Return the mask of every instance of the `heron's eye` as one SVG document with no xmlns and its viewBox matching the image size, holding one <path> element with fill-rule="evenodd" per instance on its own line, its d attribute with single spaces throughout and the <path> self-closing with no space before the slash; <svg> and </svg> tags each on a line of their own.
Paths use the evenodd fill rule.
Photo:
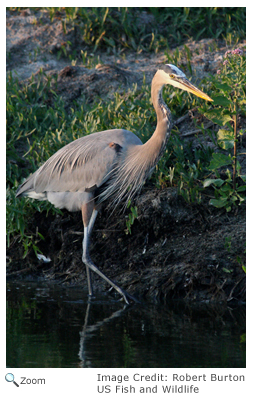
<svg viewBox="0 0 253 401">
<path fill-rule="evenodd" d="M 174 79 L 175 77 L 175 75 L 174 74 L 170 74 L 170 78 Z"/>
</svg>

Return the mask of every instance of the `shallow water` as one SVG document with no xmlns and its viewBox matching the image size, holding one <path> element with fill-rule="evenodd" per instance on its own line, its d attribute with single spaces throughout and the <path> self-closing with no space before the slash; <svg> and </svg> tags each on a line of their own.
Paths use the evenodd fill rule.
<svg viewBox="0 0 253 401">
<path fill-rule="evenodd" d="M 182 302 L 176 302 L 166 305 L 145 303 L 128 308 L 105 293 L 91 303 L 87 303 L 87 294 L 79 287 L 65 287 L 43 283 L 7 282 L 7 367 L 18 368 L 29 368 L 124 367 L 161 367 L 187 368 L 196 367 L 245 367 L 246 363 L 244 336 L 245 332 L 245 307 L 231 307 L 200 305 L 193 306 Z"/>
</svg>

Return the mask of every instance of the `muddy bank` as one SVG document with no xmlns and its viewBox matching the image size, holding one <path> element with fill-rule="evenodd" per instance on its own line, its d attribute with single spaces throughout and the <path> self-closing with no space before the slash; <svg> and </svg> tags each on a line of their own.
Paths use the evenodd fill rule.
<svg viewBox="0 0 253 401">
<path fill-rule="evenodd" d="M 245 261 L 245 211 L 243 207 L 229 214 L 215 209 L 210 209 L 209 205 L 189 205 L 178 195 L 176 190 L 172 188 L 161 191 L 145 188 L 136 202 L 139 214 L 132 227 L 132 235 L 126 234 L 125 213 L 110 216 L 107 210 L 103 210 L 97 220 L 92 237 L 91 254 L 94 261 L 101 270 L 130 293 L 139 297 L 158 300 L 185 299 L 193 301 L 245 302 L 245 275 L 238 260 Z M 65 210 L 63 216 L 47 216 L 43 213 L 36 213 L 29 223 L 29 227 L 32 232 L 38 230 L 46 239 L 39 244 L 41 251 L 53 261 L 46 264 L 37 260 L 33 251 L 22 261 L 22 251 L 14 241 L 9 251 L 8 278 L 16 278 L 54 280 L 65 285 L 80 284 L 86 286 L 86 273 L 81 259 L 82 249 L 82 222 L 80 213 L 69 213 Z M 94 291 L 106 291 L 110 287 L 93 273 Z"/>
</svg>

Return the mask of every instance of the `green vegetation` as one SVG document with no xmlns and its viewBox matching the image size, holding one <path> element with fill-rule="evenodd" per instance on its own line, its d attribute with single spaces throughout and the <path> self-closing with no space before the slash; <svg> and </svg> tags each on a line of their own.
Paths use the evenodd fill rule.
<svg viewBox="0 0 253 401">
<path fill-rule="evenodd" d="M 215 199 L 210 200 L 210 204 L 218 208 L 225 207 L 227 211 L 230 211 L 232 205 L 239 204 L 245 200 L 244 192 L 247 190 L 245 184 L 246 176 L 241 174 L 241 167 L 237 155 L 237 144 L 241 137 L 245 132 L 244 128 L 238 131 L 238 116 L 246 117 L 246 59 L 243 55 L 243 51 L 239 49 L 226 52 L 223 64 L 223 69 L 218 71 L 218 75 L 220 79 L 214 78 L 212 80 L 213 97 L 215 108 L 210 111 L 204 112 L 205 116 L 221 127 L 217 133 L 217 142 L 219 146 L 226 153 L 214 153 L 210 162 L 209 168 L 216 177 L 204 181 L 204 188 L 211 185 L 215 187 Z M 220 175 L 218 171 L 222 166 L 228 166 L 225 178 L 221 179 Z M 233 148 L 233 155 L 229 154 Z"/>
<path fill-rule="evenodd" d="M 60 212 L 48 203 L 23 198 L 16 200 L 15 191 L 25 177 L 35 170 L 62 146 L 84 135 L 107 129 L 123 127 L 134 132 L 145 142 L 153 132 L 156 124 L 156 116 L 150 102 L 150 87 L 145 82 L 145 77 L 142 86 L 139 90 L 136 85 L 124 93 L 115 93 L 114 99 L 105 101 L 97 98 L 90 104 L 85 103 L 81 106 L 74 102 L 71 109 L 66 111 L 63 100 L 57 93 L 57 76 L 51 77 L 42 72 L 28 82 L 22 84 L 9 73 L 7 77 L 7 236 L 8 247 L 13 240 L 22 241 L 24 248 L 24 258 L 31 247 L 37 253 L 42 235 L 27 231 L 27 217 L 32 216 L 35 211 L 45 211 L 52 214 Z M 223 68 L 214 76 L 210 76 L 198 85 L 213 98 L 214 102 L 209 104 L 184 92 L 175 90 L 171 97 L 172 88 L 164 88 L 164 99 L 168 102 L 173 115 L 179 117 L 194 107 L 203 115 L 219 127 L 218 132 L 196 125 L 215 147 L 208 147 L 199 140 L 199 147 L 192 150 L 192 144 L 181 137 L 175 125 L 164 156 L 160 161 L 151 178 L 152 183 L 157 187 L 177 186 L 180 193 L 187 202 L 201 202 L 204 197 L 209 197 L 210 205 L 230 211 L 241 204 L 245 199 L 245 177 L 241 172 L 241 168 L 238 158 L 237 145 L 244 133 L 244 129 L 238 129 L 239 118 L 244 118 L 246 113 L 245 96 L 245 55 L 237 51 L 224 54 Z M 58 56 L 67 56 L 74 62 L 80 59 L 91 67 L 95 65 L 98 59 L 97 50 L 115 50 L 130 49 L 136 51 L 159 51 L 162 47 L 169 61 L 179 65 L 183 57 L 188 61 L 184 71 L 191 76 L 191 52 L 185 44 L 183 51 L 169 52 L 168 46 L 173 42 L 178 44 L 190 37 L 197 39 L 205 37 L 221 38 L 228 42 L 236 43 L 245 36 L 245 8 L 208 8 L 193 9 L 185 8 L 168 8 L 162 13 L 158 8 L 147 8 L 132 12 L 128 8 L 103 9 L 99 12 L 94 8 L 53 8 L 47 9 L 51 19 L 60 18 L 66 30 L 70 27 L 93 49 L 94 56 L 87 56 L 87 51 L 79 55 L 72 51 L 73 44 L 69 44 L 68 52 L 64 52 Z M 126 232 L 131 234 L 131 227 L 137 215 L 136 206 L 130 205 Z M 137 24 L 137 19 L 141 17 L 143 11 L 156 20 L 156 24 Z M 17 8 L 11 8 L 12 12 L 20 12 Z"/>
<path fill-rule="evenodd" d="M 136 8 L 120 7 L 51 7 L 43 9 L 49 14 L 51 21 L 55 19 L 61 20 L 65 33 L 73 31 L 75 40 L 64 42 L 59 50 L 59 55 L 72 57 L 75 52 L 75 58 L 79 56 L 76 51 L 76 43 L 84 43 L 94 52 L 99 49 L 111 52 L 121 52 L 125 49 L 130 49 L 137 52 L 146 51 L 153 51 L 157 52 L 168 47 L 181 45 L 185 41 L 190 39 L 195 40 L 206 38 L 224 39 L 229 42 L 245 38 L 246 26 L 246 7 L 240 7 L 140 7 Z M 23 8 L 17 7 L 10 7 L 11 12 L 20 12 Z M 35 11 L 39 11 L 43 8 L 34 8 Z"/>
<path fill-rule="evenodd" d="M 137 206 L 131 206 L 131 201 L 129 201 L 127 208 L 130 209 L 130 212 L 126 221 L 126 223 L 127 229 L 125 230 L 126 234 L 131 234 L 131 227 L 133 224 L 135 219 L 138 217 Z"/>
</svg>

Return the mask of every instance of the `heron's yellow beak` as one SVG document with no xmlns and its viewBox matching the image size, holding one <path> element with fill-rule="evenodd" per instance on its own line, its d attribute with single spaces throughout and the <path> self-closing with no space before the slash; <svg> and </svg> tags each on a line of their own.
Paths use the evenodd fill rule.
<svg viewBox="0 0 253 401">
<path fill-rule="evenodd" d="M 181 88 L 189 92 L 190 92 L 199 97 L 209 101 L 213 101 L 209 96 L 192 84 L 191 82 L 184 78 L 181 78 L 179 82 L 180 82 L 181 86 Z"/>
</svg>

